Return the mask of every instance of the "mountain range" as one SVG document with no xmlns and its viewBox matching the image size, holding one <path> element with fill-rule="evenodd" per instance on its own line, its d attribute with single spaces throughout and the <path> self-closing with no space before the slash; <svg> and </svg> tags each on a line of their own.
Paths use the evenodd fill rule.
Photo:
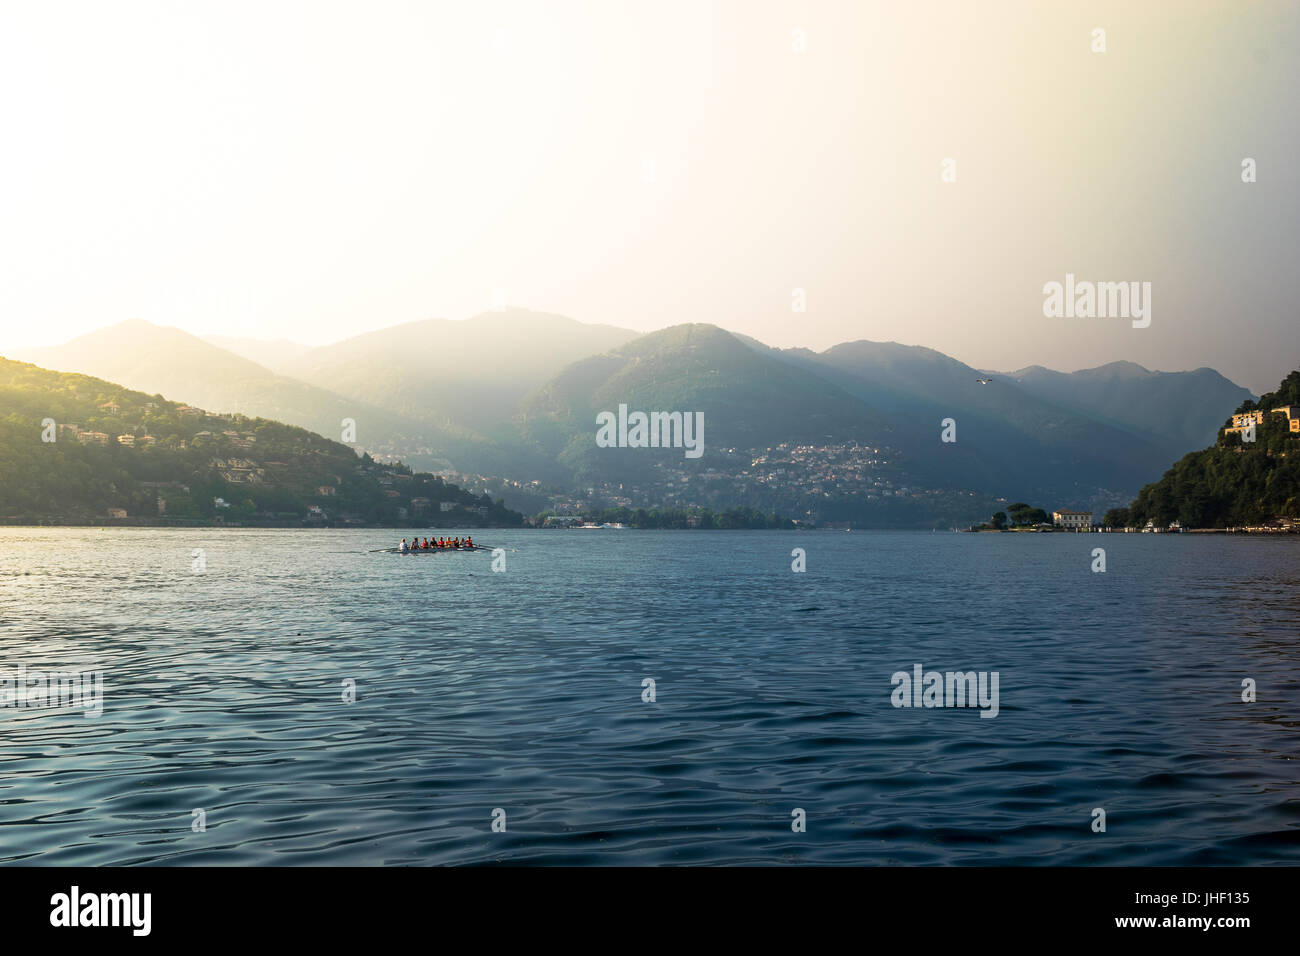
<svg viewBox="0 0 1300 956">
<path fill-rule="evenodd" d="M 275 419 L 337 438 L 344 418 L 356 422 L 356 445 L 383 460 L 493 481 L 510 506 L 532 510 L 550 503 L 742 505 L 794 514 L 926 526 L 940 514 L 955 521 L 999 498 L 1030 500 L 1050 507 L 1107 507 L 1127 502 L 1173 460 L 1213 439 L 1225 413 L 1253 396 L 1214 371 L 1152 372 L 1127 361 L 1065 374 L 1034 366 L 1009 373 L 980 371 L 930 348 L 865 341 L 844 343 L 824 351 L 774 348 L 710 324 L 684 324 L 648 334 L 526 310 L 506 310 L 459 321 L 433 319 L 386 328 L 322 347 L 213 336 L 207 338 L 133 319 L 51 348 L 19 352 L 15 357 L 52 369 L 89 374 L 144 392 L 210 409 Z M 678 449 L 602 449 L 594 444 L 595 415 L 623 405 L 631 409 L 704 413 L 706 455 L 691 461 Z M 941 441 L 942 423 L 951 418 L 954 441 Z"/>
</svg>

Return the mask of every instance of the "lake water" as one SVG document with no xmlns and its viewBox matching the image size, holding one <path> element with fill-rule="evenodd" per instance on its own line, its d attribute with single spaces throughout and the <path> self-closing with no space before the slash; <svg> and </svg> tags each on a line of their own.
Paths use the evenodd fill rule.
<svg viewBox="0 0 1300 956">
<path fill-rule="evenodd" d="M 503 861 L 566 864 L 1300 864 L 1300 540 L 1189 535 L 999 535 L 904 533 L 481 531 L 474 538 L 505 549 L 505 572 L 493 573 L 490 553 L 406 557 L 361 552 L 395 543 L 401 534 L 371 531 L 0 529 L 0 670 L 102 670 L 103 713 L 0 707 L 0 861 L 45 864 L 459 864 Z M 999 672 L 998 716 L 982 719 L 980 709 L 893 707 L 891 675 L 919 664 L 927 670 Z M 794 547 L 806 550 L 807 572 L 791 572 Z M 1095 547 L 1106 549 L 1106 573 L 1091 571 Z M 806 811 L 807 832 L 792 832 L 794 809 Z M 1242 702 L 1245 678 L 1257 682 L 1257 701 Z M 643 702 L 643 678 L 655 679 L 655 702 Z M 1105 810 L 1106 832 L 1093 832 L 1094 807 Z M 344 681 L 355 681 L 356 701 L 344 703 Z M 492 832 L 498 807 L 507 828 Z"/>
</svg>

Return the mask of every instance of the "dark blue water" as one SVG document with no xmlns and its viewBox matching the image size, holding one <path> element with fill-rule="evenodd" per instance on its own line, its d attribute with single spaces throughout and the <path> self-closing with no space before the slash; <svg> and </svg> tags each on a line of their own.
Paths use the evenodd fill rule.
<svg viewBox="0 0 1300 956">
<path fill-rule="evenodd" d="M 375 532 L 6 529 L 0 533 L 0 668 L 102 669 L 104 714 L 0 707 L 0 860 L 48 864 L 416 864 L 516 862 L 567 864 L 1241 864 L 1300 863 L 1300 540 L 1161 535 L 967 535 L 919 533 L 482 532 L 477 539 L 509 549 L 502 574 L 487 553 L 411 558 L 360 553 L 395 539 Z M 999 672 L 999 714 L 990 720 L 971 708 L 894 708 L 892 673 L 926 669 Z M 807 573 L 791 572 L 793 547 L 807 550 Z M 1107 572 L 1090 571 L 1094 547 L 1106 548 Z M 807 812 L 807 833 L 791 831 L 793 809 Z M 1241 701 L 1244 678 L 1257 682 L 1257 701 Z M 641 701 L 645 677 L 656 680 L 656 702 Z M 1106 811 L 1106 832 L 1092 832 L 1094 807 Z M 356 681 L 356 702 L 342 702 L 343 681 Z M 495 808 L 505 810 L 506 832 L 491 831 Z M 203 548 L 206 570 L 193 571 L 194 548 Z M 190 825 L 201 807 L 207 830 Z"/>
</svg>

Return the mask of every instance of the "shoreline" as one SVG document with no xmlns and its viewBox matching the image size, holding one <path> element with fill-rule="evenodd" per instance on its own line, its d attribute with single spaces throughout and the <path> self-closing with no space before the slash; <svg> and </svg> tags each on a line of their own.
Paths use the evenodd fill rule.
<svg viewBox="0 0 1300 956">
<path fill-rule="evenodd" d="M 631 525 L 616 529 L 503 524 L 400 525 L 363 523 L 308 523 L 304 521 L 222 522 L 200 519 L 183 519 L 107 518 L 91 521 L 83 519 L 28 519 L 0 518 L 0 528 L 124 529 L 141 528 L 275 530 L 317 531 L 382 530 L 398 533 L 474 530 L 503 530 L 549 532 L 586 531 L 661 531 L 685 533 L 707 531 L 735 532 L 778 531 L 793 534 L 843 534 L 848 531 L 866 534 L 878 533 L 953 534 L 1061 534 L 1070 535 L 1157 534 L 1165 536 L 1183 534 L 1249 536 L 1277 536 L 1300 535 L 1300 528 L 1196 528 L 1174 532 L 1095 528 L 1088 530 L 1021 531 L 1012 529 L 863 527 L 850 529 L 805 527 L 789 528 L 638 528 Z"/>
<path fill-rule="evenodd" d="M 181 519 L 161 520 L 127 518 L 79 519 L 0 519 L 0 527 L 29 528 L 175 528 L 182 529 L 205 528 L 226 528 L 315 531 L 324 530 L 383 530 L 430 531 L 474 529 L 519 529 L 520 525 L 498 524 L 399 525 L 367 523 L 354 523 L 342 524 L 330 522 L 309 523 L 303 520 L 255 521 L 251 522 L 219 521 L 204 519 Z"/>
<path fill-rule="evenodd" d="M 1011 529 L 981 529 L 977 528 L 957 529 L 957 533 L 986 534 L 1056 534 L 1077 535 L 1100 534 L 1152 534 L 1168 536 L 1176 536 L 1182 534 L 1257 536 L 1261 535 L 1276 536 L 1300 535 L 1300 528 L 1233 527 L 1235 528 L 1186 528 L 1179 531 L 1158 530 L 1152 531 L 1137 529 L 1094 528 L 1086 531 L 1065 529 L 1041 532 L 1033 531 L 1019 531 Z"/>
</svg>

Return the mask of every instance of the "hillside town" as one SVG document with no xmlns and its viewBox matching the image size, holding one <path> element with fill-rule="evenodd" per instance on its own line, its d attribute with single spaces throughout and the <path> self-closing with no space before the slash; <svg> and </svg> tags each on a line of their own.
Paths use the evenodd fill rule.
<svg viewBox="0 0 1300 956">
<path fill-rule="evenodd" d="M 536 516 L 531 523 L 546 526 L 567 526 L 599 511 L 661 508 L 695 510 L 747 507 L 779 513 L 799 526 L 843 529 L 868 523 L 871 515 L 886 515 L 885 508 L 910 507 L 925 515 L 947 511 L 954 516 L 993 505 L 994 499 L 969 490 L 927 488 L 910 477 L 889 447 L 856 443 L 810 444 L 785 443 L 756 449 L 711 448 L 707 465 L 668 455 L 654 461 L 635 482 L 593 478 L 577 489 L 536 479 L 522 481 L 488 475 L 444 471 L 444 477 L 468 487 L 482 487 L 529 501 Z"/>
</svg>

